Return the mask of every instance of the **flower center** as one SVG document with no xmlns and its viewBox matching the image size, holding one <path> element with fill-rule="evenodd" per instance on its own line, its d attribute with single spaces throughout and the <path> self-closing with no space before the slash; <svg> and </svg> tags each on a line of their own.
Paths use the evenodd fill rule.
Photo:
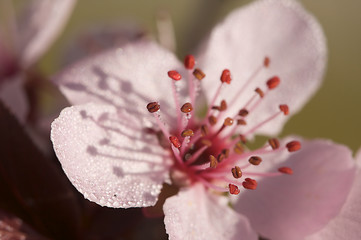
<svg viewBox="0 0 361 240">
<path fill-rule="evenodd" d="M 224 100 L 219 100 L 223 86 L 231 84 L 232 80 L 231 72 L 227 69 L 223 70 L 220 76 L 220 84 L 211 101 L 204 117 L 200 119 L 196 118 L 194 106 L 201 82 L 206 75 L 201 69 L 195 68 L 195 61 L 193 55 L 187 55 L 184 61 L 184 65 L 188 73 L 188 90 L 190 102 L 186 102 L 182 106 L 179 100 L 179 93 L 177 87 L 177 82 L 182 80 L 181 74 L 174 70 L 169 71 L 168 75 L 172 82 L 172 90 L 177 111 L 177 119 L 176 128 L 169 131 L 161 118 L 160 110 L 161 106 L 156 102 L 152 102 L 147 105 L 148 111 L 153 114 L 162 136 L 168 142 L 167 146 L 173 154 L 174 164 L 172 168 L 172 180 L 177 185 L 192 184 L 196 182 L 202 183 L 206 187 L 221 192 L 228 192 L 232 194 L 240 193 L 239 185 L 251 190 L 257 189 L 257 181 L 251 176 L 260 176 L 267 177 L 278 176 L 282 174 L 292 174 L 292 169 L 288 167 L 280 167 L 277 172 L 260 173 L 247 171 L 247 167 L 260 165 L 263 161 L 260 156 L 277 151 L 296 151 L 302 148 L 299 141 L 291 141 L 282 147 L 276 138 L 269 139 L 267 144 L 257 150 L 249 150 L 246 146 L 247 139 L 260 128 L 280 116 L 289 114 L 289 107 L 285 104 L 279 105 L 279 110 L 272 115 L 265 118 L 246 131 L 242 131 L 242 126 L 247 125 L 247 117 L 250 112 L 254 111 L 269 91 L 276 89 L 281 82 L 279 77 L 275 76 L 267 80 L 265 91 L 260 87 L 256 88 L 254 93 L 251 97 L 237 113 L 232 115 L 227 110 L 229 104 L 235 104 L 237 97 L 241 95 L 249 83 L 256 78 L 259 72 L 270 65 L 270 60 L 267 56 L 261 65 L 251 76 L 239 90 L 235 97 L 228 103 Z"/>
</svg>

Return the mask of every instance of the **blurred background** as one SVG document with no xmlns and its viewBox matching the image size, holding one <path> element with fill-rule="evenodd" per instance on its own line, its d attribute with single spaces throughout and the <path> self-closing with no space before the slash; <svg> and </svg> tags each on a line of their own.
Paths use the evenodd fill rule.
<svg viewBox="0 0 361 240">
<path fill-rule="evenodd" d="M 324 30 L 328 43 L 329 58 L 327 70 L 323 86 L 300 113 L 294 116 L 287 124 L 282 135 L 296 134 L 308 138 L 327 138 L 339 143 L 345 144 L 355 151 L 361 146 L 361 99 L 360 95 L 361 87 L 361 13 L 361 1 L 357 0 L 302 0 L 303 4 L 320 22 Z M 185 56 L 191 49 L 196 48 L 198 44 L 211 29 L 218 22 L 234 9 L 250 2 L 245 0 L 184 0 L 180 1 L 158 0 L 151 1 L 147 0 L 108 0 L 104 1 L 92 0 L 79 0 L 73 13 L 62 35 L 40 62 L 39 67 L 50 75 L 62 64 L 63 54 L 70 42 L 81 32 L 89 30 L 91 26 L 117 25 L 122 26 L 129 24 L 136 24 L 152 35 L 157 37 L 157 28 L 156 19 L 165 13 L 169 15 L 174 25 L 177 46 L 176 51 L 179 57 Z"/>
</svg>

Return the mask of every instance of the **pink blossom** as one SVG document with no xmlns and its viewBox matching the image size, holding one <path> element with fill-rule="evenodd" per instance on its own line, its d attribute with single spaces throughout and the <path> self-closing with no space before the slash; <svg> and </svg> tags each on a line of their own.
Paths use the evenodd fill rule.
<svg viewBox="0 0 361 240">
<path fill-rule="evenodd" d="M 28 106 L 24 90 L 22 86 L 25 78 L 25 71 L 37 61 L 55 39 L 60 32 L 71 12 L 76 0 L 33 0 L 28 2 L 26 6 L 19 16 L 13 16 L 12 1 L 2 1 L 1 7 L 4 12 L 8 16 L 7 20 L 0 29 L 0 98 L 12 111 L 20 121 L 24 121 Z"/>
<path fill-rule="evenodd" d="M 138 41 L 79 62 L 55 77 L 55 82 L 74 106 L 64 109 L 53 123 L 51 136 L 55 151 L 67 176 L 73 184 L 86 198 L 103 206 L 124 208 L 153 206 L 157 201 L 164 182 L 180 189 L 179 193 L 166 199 L 163 206 L 166 229 L 171 239 L 257 239 L 258 234 L 275 239 L 299 239 L 318 231 L 337 215 L 344 203 L 354 177 L 355 169 L 350 150 L 327 141 L 304 141 L 296 137 L 289 138 L 279 141 L 273 137 L 261 148 L 251 151 L 244 142 L 252 140 L 256 133 L 273 136 L 279 133 L 286 120 L 300 109 L 320 85 L 326 62 L 326 48 L 322 31 L 315 19 L 302 8 L 299 3 L 289 0 L 262 0 L 235 11 L 215 28 L 195 59 L 189 54 L 185 59 L 185 64 L 180 63 L 172 53 L 149 41 Z"/>
</svg>

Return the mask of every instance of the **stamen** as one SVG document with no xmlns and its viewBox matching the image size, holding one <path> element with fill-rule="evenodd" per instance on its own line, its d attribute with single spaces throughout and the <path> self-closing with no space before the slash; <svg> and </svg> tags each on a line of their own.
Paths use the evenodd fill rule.
<svg viewBox="0 0 361 240">
<path fill-rule="evenodd" d="M 188 113 L 192 111 L 193 109 L 193 107 L 191 103 L 187 103 L 183 104 L 183 106 L 181 107 L 181 111 L 184 113 Z"/>
<path fill-rule="evenodd" d="M 246 125 L 247 124 L 245 120 L 243 119 L 238 119 L 237 121 L 237 125 Z"/>
<path fill-rule="evenodd" d="M 231 172 L 232 172 L 233 177 L 237 179 L 242 177 L 242 172 L 239 166 L 234 166 L 236 167 L 232 168 Z"/>
<path fill-rule="evenodd" d="M 279 106 L 280 110 L 285 114 L 283 115 L 288 115 L 289 113 L 289 109 L 288 105 L 284 104 L 283 104 Z"/>
<path fill-rule="evenodd" d="M 270 64 L 270 60 L 269 57 L 266 56 L 264 60 L 264 65 L 267 69 L 268 68 Z"/>
<path fill-rule="evenodd" d="M 185 138 L 186 137 L 190 137 L 194 135 L 194 134 L 193 130 L 189 129 L 185 129 L 187 130 L 182 131 L 181 136 Z"/>
<path fill-rule="evenodd" d="M 278 116 L 281 112 L 278 112 L 276 113 L 258 124 L 256 126 L 249 130 L 245 133 L 243 134 L 246 136 L 254 132 L 261 127 L 272 120 Z"/>
<path fill-rule="evenodd" d="M 238 141 L 235 145 L 234 149 L 233 150 L 235 153 L 240 155 L 244 153 L 244 149 L 241 143 L 239 142 Z"/>
<path fill-rule="evenodd" d="M 181 145 L 178 138 L 175 136 L 171 135 L 169 138 L 170 142 L 172 143 L 174 147 L 179 149 L 181 146 Z"/>
<path fill-rule="evenodd" d="M 225 159 L 225 155 L 222 153 L 220 153 L 217 157 L 217 161 L 220 162 L 221 162 Z"/>
<path fill-rule="evenodd" d="M 269 89 L 273 89 L 277 87 L 280 83 L 280 78 L 277 76 L 275 76 L 271 78 L 267 81 L 267 85 Z"/>
<path fill-rule="evenodd" d="M 228 69 L 224 69 L 223 71 L 220 79 L 222 83 L 225 83 L 230 84 L 232 79 L 231 76 L 231 74 L 229 70 Z"/>
<path fill-rule="evenodd" d="M 286 148 L 287 148 L 289 152 L 294 152 L 299 150 L 300 148 L 301 150 L 301 143 L 298 141 L 292 141 L 286 144 Z"/>
<path fill-rule="evenodd" d="M 240 141 L 244 144 L 248 143 L 247 142 L 247 141 L 246 137 L 242 134 L 240 134 L 239 137 Z"/>
<path fill-rule="evenodd" d="M 244 109 L 241 109 L 238 114 L 239 116 L 244 117 L 245 117 L 249 114 L 248 110 Z"/>
<path fill-rule="evenodd" d="M 228 117 L 224 120 L 224 121 L 223 125 L 226 126 L 231 126 L 233 123 L 234 122 L 232 118 Z"/>
<path fill-rule="evenodd" d="M 227 158 L 229 157 L 230 150 L 228 149 L 223 149 L 222 151 L 222 155 L 223 153 L 226 159 Z"/>
<path fill-rule="evenodd" d="M 263 98 L 265 94 L 264 93 L 260 88 L 256 88 L 255 91 L 260 97 L 261 98 Z"/>
<path fill-rule="evenodd" d="M 207 135 L 208 135 L 209 131 L 208 126 L 206 125 L 202 125 L 200 129 L 201 131 L 201 136 L 203 137 Z"/>
<path fill-rule="evenodd" d="M 281 167 L 277 169 L 279 170 L 278 171 L 282 173 L 292 175 L 293 174 L 293 170 L 291 168 L 287 167 Z"/>
<path fill-rule="evenodd" d="M 272 148 L 274 150 L 279 148 L 280 144 L 278 140 L 279 139 L 273 138 L 271 139 L 269 139 L 268 142 L 269 144 Z"/>
<path fill-rule="evenodd" d="M 192 155 L 191 156 L 187 161 L 186 164 L 189 165 L 195 162 L 201 154 L 203 154 L 206 149 L 212 145 L 203 144 L 205 145 L 199 149 Z"/>
<path fill-rule="evenodd" d="M 182 77 L 179 72 L 178 72 L 174 70 L 170 71 L 168 71 L 168 76 L 172 79 L 176 81 L 182 80 L 181 79 Z"/>
<path fill-rule="evenodd" d="M 184 60 L 184 64 L 185 68 L 190 70 L 194 68 L 195 64 L 195 59 L 193 55 L 187 55 Z"/>
<path fill-rule="evenodd" d="M 257 188 L 257 181 L 253 179 L 249 178 L 246 178 L 242 184 L 245 189 L 254 190 Z"/>
<path fill-rule="evenodd" d="M 156 102 L 152 102 L 147 104 L 147 108 L 150 113 L 154 113 L 158 111 L 159 109 L 160 111 L 160 105 Z"/>
<path fill-rule="evenodd" d="M 235 185 L 233 184 L 229 184 L 229 193 L 234 195 L 238 195 L 240 192 L 239 188 Z"/>
<path fill-rule="evenodd" d="M 194 68 L 193 74 L 198 80 L 202 80 L 206 75 L 201 69 L 197 68 L 195 70 Z"/>
<path fill-rule="evenodd" d="M 208 117 L 208 120 L 211 126 L 214 126 L 217 122 L 217 118 L 214 116 L 212 115 Z"/>
<path fill-rule="evenodd" d="M 210 168 L 214 168 L 213 169 L 217 167 L 218 163 L 217 159 L 212 155 L 209 155 L 210 167 Z"/>
<path fill-rule="evenodd" d="M 260 164 L 262 161 L 262 159 L 258 156 L 254 156 L 250 157 L 248 161 L 249 161 L 249 163 L 256 166 Z"/>
</svg>

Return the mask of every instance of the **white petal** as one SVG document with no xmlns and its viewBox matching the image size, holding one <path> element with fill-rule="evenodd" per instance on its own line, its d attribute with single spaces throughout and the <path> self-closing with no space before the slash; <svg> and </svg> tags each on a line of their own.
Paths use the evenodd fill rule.
<svg viewBox="0 0 361 240">
<path fill-rule="evenodd" d="M 58 119 L 53 122 L 51 136 L 57 156 L 67 176 L 77 189 L 88 199 L 104 206 L 125 208 L 150 206 L 155 204 L 163 183 L 168 176 L 169 160 L 169 154 L 158 143 L 155 135 L 145 134 L 144 127 L 147 123 L 147 119 L 139 115 L 131 114 L 124 110 L 118 110 L 112 106 L 91 104 L 67 108 L 62 111 Z"/>
</svg>

